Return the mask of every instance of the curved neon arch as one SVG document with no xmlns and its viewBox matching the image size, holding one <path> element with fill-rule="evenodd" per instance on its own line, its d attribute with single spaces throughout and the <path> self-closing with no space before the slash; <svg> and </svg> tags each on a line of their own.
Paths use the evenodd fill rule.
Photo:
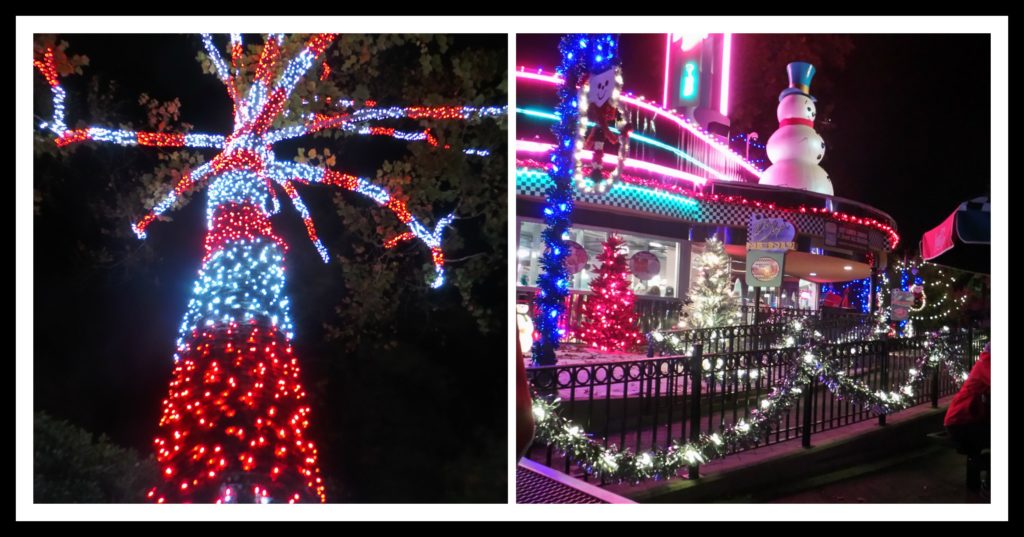
<svg viewBox="0 0 1024 537">
<path fill-rule="evenodd" d="M 664 108 L 628 94 L 621 97 L 626 103 L 637 106 L 663 117 L 691 133 L 724 155 L 729 159 L 742 167 L 759 179 L 763 172 L 753 164 L 725 145 L 720 143 L 713 139 L 704 131 L 690 122 L 688 118 L 677 115 Z M 516 72 L 516 78 L 546 83 L 552 85 L 560 85 L 563 81 L 560 76 L 545 74 L 540 68 L 529 72 L 522 65 Z"/>
<path fill-rule="evenodd" d="M 716 170 L 685 152 L 660 140 L 631 132 L 629 136 L 631 140 L 635 140 L 641 143 L 671 152 L 675 155 L 688 161 L 711 174 L 723 181 L 733 181 L 735 180 L 727 177 Z M 521 114 L 546 120 L 555 121 L 559 121 L 559 116 L 552 112 L 547 112 L 534 109 L 526 109 L 517 107 L 516 112 Z M 619 129 L 611 128 L 613 132 L 619 133 Z M 588 126 L 593 126 L 593 122 L 588 121 Z"/>
<path fill-rule="evenodd" d="M 636 159 L 626 159 L 624 166 L 628 168 L 641 170 L 673 178 L 687 181 L 696 185 L 702 186 L 707 183 L 707 179 L 687 172 Z M 546 154 L 554 148 L 553 144 L 520 140 L 516 140 L 516 152 L 539 154 Z M 617 155 L 605 154 L 604 159 L 605 164 L 617 164 Z M 584 150 L 582 154 L 592 158 L 593 152 Z"/>
</svg>

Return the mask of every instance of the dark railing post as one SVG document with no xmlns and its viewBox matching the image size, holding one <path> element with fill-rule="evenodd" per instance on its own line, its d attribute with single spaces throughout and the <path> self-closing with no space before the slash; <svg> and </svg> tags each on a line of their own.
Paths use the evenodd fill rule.
<svg viewBox="0 0 1024 537">
<path fill-rule="evenodd" d="M 967 332 L 967 358 L 966 362 L 970 365 L 967 366 L 972 369 L 974 362 L 976 354 L 974 347 L 974 337 L 973 324 L 969 324 Z"/>
<path fill-rule="evenodd" d="M 760 310 L 761 287 L 755 287 L 755 292 L 753 308 L 753 324 L 755 325 L 759 324 Z"/>
<path fill-rule="evenodd" d="M 696 343 L 693 347 L 693 353 L 690 360 L 691 394 L 690 430 L 689 438 L 690 442 L 698 442 L 700 438 L 701 406 L 701 391 L 703 374 L 702 369 L 702 359 L 703 343 Z M 688 467 L 688 479 L 699 479 L 699 465 L 695 464 Z"/>
<path fill-rule="evenodd" d="M 803 418 L 801 435 L 802 447 L 807 448 L 811 448 L 811 435 L 813 414 L 812 409 L 814 399 L 815 379 L 812 377 L 805 388 L 806 392 L 804 398 Z M 801 348 L 805 341 L 804 337 L 801 335 L 797 343 Z M 824 360 L 825 356 L 820 358 Z"/>
<path fill-rule="evenodd" d="M 807 448 L 811 448 L 811 437 L 813 413 L 812 408 L 814 400 L 814 394 L 816 382 L 813 376 L 806 387 L 806 391 L 804 401 L 802 431 L 802 447 Z"/>
<path fill-rule="evenodd" d="M 888 372 L 889 360 L 889 349 L 890 347 L 888 335 L 882 337 L 882 346 L 881 359 L 880 378 L 879 389 L 884 390 L 889 386 L 889 376 Z M 879 414 L 878 421 L 879 426 L 886 426 L 886 414 Z"/>
<path fill-rule="evenodd" d="M 647 346 L 647 357 L 650 358 L 654 357 L 654 340 L 651 333 L 647 333 L 646 337 L 648 345 Z"/>
<path fill-rule="evenodd" d="M 940 365 L 935 366 L 932 372 L 931 379 L 931 408 L 938 408 L 940 381 L 939 383 L 940 369 Z"/>
</svg>

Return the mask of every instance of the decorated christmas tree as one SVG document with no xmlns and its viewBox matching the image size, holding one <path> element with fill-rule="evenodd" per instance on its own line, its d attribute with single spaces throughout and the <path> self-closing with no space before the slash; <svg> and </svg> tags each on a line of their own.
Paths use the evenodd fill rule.
<svg viewBox="0 0 1024 537">
<path fill-rule="evenodd" d="M 603 243 L 603 252 L 596 257 L 602 263 L 590 285 L 593 294 L 583 305 L 583 319 L 581 339 L 589 346 L 603 351 L 618 350 L 627 350 L 632 346 L 642 342 L 641 333 L 636 329 L 637 317 L 634 310 L 635 296 L 631 288 L 631 279 L 625 254 L 622 250 L 623 240 L 616 235 L 609 235 L 607 241 Z"/>
<path fill-rule="evenodd" d="M 733 292 L 732 281 L 730 277 L 731 263 L 730 258 L 724 249 L 723 243 L 714 236 L 706 240 L 704 252 L 695 257 L 693 262 L 697 275 L 690 288 L 688 300 L 680 320 L 680 326 L 684 328 L 705 328 L 737 325 L 741 319 L 737 299 Z"/>
</svg>

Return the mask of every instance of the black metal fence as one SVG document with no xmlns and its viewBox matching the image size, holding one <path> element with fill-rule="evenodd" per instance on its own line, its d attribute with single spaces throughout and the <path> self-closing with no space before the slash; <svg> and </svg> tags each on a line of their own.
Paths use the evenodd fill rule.
<svg viewBox="0 0 1024 537">
<path fill-rule="evenodd" d="M 667 330 L 648 334 L 647 357 L 671 355 L 677 349 L 685 349 L 697 344 L 702 344 L 704 353 L 728 353 L 777 347 L 785 333 L 789 321 L 800 320 L 813 323 L 816 329 L 830 342 L 844 342 L 864 340 L 869 338 L 872 327 L 869 317 L 861 315 L 824 316 L 817 312 L 806 313 L 802 316 L 781 317 L 758 324 L 687 330 Z"/>
<path fill-rule="evenodd" d="M 748 304 L 740 307 L 740 319 L 738 327 L 742 333 L 746 326 L 767 324 L 774 325 L 793 319 L 806 318 L 821 321 L 832 321 L 865 322 L 869 315 L 853 310 L 830 308 L 822 308 L 817 310 L 790 308 L 773 308 Z M 643 334 L 656 330 L 663 331 L 676 329 L 683 307 L 683 302 L 680 298 L 639 295 L 635 297 L 634 309 L 637 315 L 637 327 Z M 569 343 L 580 343 L 579 335 L 583 320 L 583 306 L 592 296 L 591 292 L 573 291 L 567 296 L 562 324 L 566 335 L 562 341 Z M 517 290 L 517 303 L 528 305 L 528 315 L 533 316 L 533 298 L 537 288 L 520 286 Z"/>
<path fill-rule="evenodd" d="M 678 298 L 640 295 L 635 298 L 634 309 L 638 319 L 637 328 L 644 333 L 654 330 L 662 330 L 674 328 L 678 322 L 683 302 Z M 583 306 L 592 296 L 592 292 L 580 292 L 574 291 L 567 296 L 565 304 L 565 314 L 561 322 L 566 334 L 562 341 L 569 343 L 580 343 L 579 334 L 581 330 L 583 318 Z M 517 291 L 517 304 L 528 304 L 528 313 L 532 318 L 534 311 L 534 304 L 532 298 L 536 292 L 536 288 L 519 287 Z"/>
<path fill-rule="evenodd" d="M 639 451 L 670 446 L 674 440 L 687 440 L 693 433 L 720 431 L 742 419 L 749 419 L 751 412 L 787 377 L 800 357 L 798 348 L 743 348 L 753 337 L 734 327 L 722 330 L 728 337 L 713 338 L 709 347 L 697 336 L 684 336 L 695 342 L 694 356 L 656 356 L 642 359 L 586 364 L 531 367 L 526 372 L 539 395 L 562 399 L 560 412 L 606 444 Z M 926 335 L 917 337 L 870 341 L 851 337 L 823 348 L 826 357 L 840 361 L 846 374 L 876 389 L 890 389 L 906 381 L 910 370 L 925 352 Z M 884 417 L 845 401 L 815 382 L 805 390 L 806 397 L 791 408 L 754 448 L 798 438 L 808 447 L 814 434 L 876 418 L 884 425 Z M 939 369 L 913 387 L 913 403 L 937 405 L 940 398 L 955 393 L 956 387 L 943 368 Z M 943 335 L 969 368 L 982 342 L 971 330 Z M 549 466 L 561 466 L 566 473 L 586 476 L 547 446 L 533 446 L 528 456 Z M 757 337 L 771 345 L 766 327 L 758 327 Z M 863 325 L 853 325 L 853 334 L 862 333 Z M 731 348 L 722 346 L 721 341 L 728 341 Z"/>
<path fill-rule="evenodd" d="M 860 320 L 868 318 L 869 314 L 851 309 L 824 307 L 816 310 L 784 307 L 772 308 L 764 305 L 758 306 L 751 304 L 740 305 L 740 324 L 747 325 L 785 321 L 801 318 L 811 318 L 819 320 L 832 320 L 837 319 Z"/>
</svg>

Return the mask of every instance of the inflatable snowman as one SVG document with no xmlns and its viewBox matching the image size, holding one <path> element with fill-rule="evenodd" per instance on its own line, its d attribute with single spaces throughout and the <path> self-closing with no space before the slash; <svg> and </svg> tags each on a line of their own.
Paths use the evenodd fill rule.
<svg viewBox="0 0 1024 537">
<path fill-rule="evenodd" d="M 814 120 L 816 115 L 815 100 L 809 93 L 809 85 L 815 72 L 813 65 L 805 62 L 788 63 L 789 87 L 781 92 L 777 112 L 779 127 L 772 135 L 767 143 L 767 153 L 772 164 L 762 175 L 759 183 L 834 195 L 833 186 L 825 170 L 819 166 L 825 151 L 825 143 L 814 129 Z"/>
</svg>

